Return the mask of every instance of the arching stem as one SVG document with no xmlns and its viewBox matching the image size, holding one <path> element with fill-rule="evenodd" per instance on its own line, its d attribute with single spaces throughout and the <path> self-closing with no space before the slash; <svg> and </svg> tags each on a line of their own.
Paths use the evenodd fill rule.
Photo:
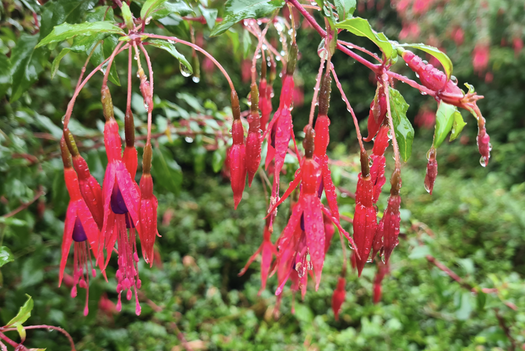
<svg viewBox="0 0 525 351">
<path fill-rule="evenodd" d="M 139 46 L 142 52 L 144 53 L 148 68 L 150 84 L 150 90 L 151 98 L 153 99 L 154 84 L 153 79 L 153 72 L 150 58 L 142 43 L 139 43 Z M 146 145 L 151 144 L 150 142 L 151 138 L 152 116 L 152 111 L 148 111 L 147 130 L 147 138 Z"/>
<path fill-rule="evenodd" d="M 309 118 L 309 125 L 313 127 L 313 121 L 315 109 L 317 102 L 318 95 L 321 78 L 323 72 L 324 66 L 326 60 L 322 57 L 321 60 L 318 73 L 316 79 L 316 84 L 314 88 L 314 94 L 312 100 L 310 113 Z"/>
<path fill-rule="evenodd" d="M 389 80 L 388 75 L 385 70 L 381 76 L 383 86 L 385 87 L 385 91 L 387 108 L 387 115 L 389 126 L 391 132 L 392 138 L 392 143 L 394 151 L 395 163 L 395 167 L 396 171 L 400 171 L 401 165 L 399 148 L 395 133 L 391 111 L 390 99 L 389 84 Z"/>
</svg>

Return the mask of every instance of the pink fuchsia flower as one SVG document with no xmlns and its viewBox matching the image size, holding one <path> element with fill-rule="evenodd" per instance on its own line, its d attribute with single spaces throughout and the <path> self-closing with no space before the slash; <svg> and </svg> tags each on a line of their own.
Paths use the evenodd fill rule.
<svg viewBox="0 0 525 351">
<path fill-rule="evenodd" d="M 516 36 L 513 40 L 513 46 L 515 54 L 515 57 L 519 56 L 519 55 L 522 50 L 524 46 L 523 40 L 521 38 L 517 37 Z"/>
<path fill-rule="evenodd" d="M 458 46 L 462 45 L 464 41 L 464 32 L 462 28 L 460 27 L 459 27 L 452 31 L 452 38 L 456 44 Z"/>
<path fill-rule="evenodd" d="M 67 190 L 70 196 L 70 200 L 66 214 L 65 225 L 62 246 L 62 256 L 60 264 L 59 279 L 59 288 L 61 284 L 71 245 L 74 241 L 74 253 L 73 286 L 71 292 L 71 297 L 76 297 L 77 293 L 77 285 L 86 290 L 86 299 L 84 311 L 85 317 L 88 313 L 89 287 L 89 272 L 91 272 L 94 278 L 96 274 L 92 264 L 90 248 L 96 256 L 98 248 L 99 229 L 91 213 L 82 196 L 76 172 L 73 168 L 70 154 L 65 142 L 63 137 L 60 143 L 64 168 L 64 176 Z M 89 260 L 91 268 L 87 265 Z"/>
<path fill-rule="evenodd" d="M 127 290 L 127 299 L 131 300 L 133 287 L 136 298 L 136 313 L 140 315 L 140 307 L 136 293 L 141 284 L 138 274 L 138 258 L 135 239 L 135 228 L 139 228 L 139 208 L 140 194 L 138 186 L 132 178 L 122 159 L 122 144 L 118 131 L 119 127 L 114 117 L 112 99 L 108 88 L 105 85 L 102 89 L 102 100 L 103 110 L 106 121 L 104 132 L 104 139 L 108 161 L 102 190 L 104 205 L 104 222 L 101 232 L 101 237 L 105 244 L 107 259 L 103 264 L 104 270 L 108 263 L 115 244 L 118 240 L 118 260 L 119 268 L 116 273 L 119 298 L 117 309 L 121 309 L 121 292 Z M 100 248 L 97 260 L 105 260 Z M 129 237 L 126 228 L 130 228 Z"/>
</svg>

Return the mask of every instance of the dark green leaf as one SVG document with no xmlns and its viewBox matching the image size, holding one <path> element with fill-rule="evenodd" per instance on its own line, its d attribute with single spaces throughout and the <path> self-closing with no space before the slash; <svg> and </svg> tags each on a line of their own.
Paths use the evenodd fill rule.
<svg viewBox="0 0 525 351">
<path fill-rule="evenodd" d="M 118 44 L 118 39 L 114 36 L 109 36 L 103 40 L 102 45 L 99 45 L 95 48 L 90 61 L 95 67 L 101 64 L 104 60 L 110 56 Z M 116 70 L 116 65 L 112 63 L 111 69 L 109 75 L 109 80 L 118 86 L 120 86 L 120 82 L 118 74 Z"/>
<path fill-rule="evenodd" d="M 356 0 L 336 0 L 334 1 L 339 17 L 339 22 L 343 21 L 352 16 L 356 8 Z"/>
<path fill-rule="evenodd" d="M 381 50 L 387 59 L 391 59 L 394 52 L 394 48 L 390 42 L 383 33 L 378 33 L 374 31 L 371 27 L 369 23 L 366 19 L 357 17 L 353 18 L 349 18 L 344 21 L 337 24 L 335 27 L 345 29 L 354 34 L 358 36 L 365 37 L 369 39 L 377 45 Z"/>
<path fill-rule="evenodd" d="M 225 10 L 222 22 L 216 24 L 211 33 L 212 36 L 216 36 L 223 33 L 236 23 L 244 19 L 253 18 L 255 19 L 264 17 L 270 14 L 274 11 L 281 8 L 285 5 L 285 1 L 281 0 L 228 0 L 225 5 Z"/>
<path fill-rule="evenodd" d="M 180 38 L 184 38 L 188 39 L 190 38 L 189 31 L 189 27 L 188 22 L 183 20 L 180 16 L 175 15 L 171 15 L 164 18 L 159 19 L 158 22 L 167 30 L 172 33 L 176 36 Z"/>
<path fill-rule="evenodd" d="M 453 122 L 451 135 L 448 141 L 452 141 L 456 139 L 460 134 L 464 127 L 464 126 L 468 123 L 464 122 L 462 115 L 458 112 L 457 114 L 454 114 L 454 120 Z"/>
<path fill-rule="evenodd" d="M 48 1 L 43 8 L 41 21 L 40 34 L 41 39 L 48 35 L 52 31 L 55 26 L 65 22 L 70 23 L 78 23 L 82 22 L 86 12 L 93 9 L 98 0 L 85 0 L 81 1 L 77 0 L 59 0 L 57 1 Z"/>
<path fill-rule="evenodd" d="M 18 314 L 6 324 L 6 327 L 16 327 L 20 335 L 22 342 L 25 341 L 26 335 L 25 330 L 22 326 L 23 323 L 27 321 L 27 319 L 31 316 L 31 312 L 34 304 L 31 296 L 27 295 L 28 299 L 24 304 L 19 310 Z"/>
<path fill-rule="evenodd" d="M 152 163 L 152 174 L 157 185 L 171 192 L 176 195 L 179 194 L 182 183 L 182 172 L 180 167 L 171 154 L 170 151 L 162 146 L 155 148 Z"/>
<path fill-rule="evenodd" d="M 37 48 L 46 45 L 59 42 L 78 36 L 89 36 L 87 37 L 95 36 L 99 33 L 114 34 L 125 34 L 123 30 L 110 22 L 100 21 L 98 22 L 86 22 L 79 24 L 71 24 L 65 23 L 55 27 L 50 34 L 43 39 L 38 43 Z"/>
<path fill-rule="evenodd" d="M 44 53 L 44 48 L 34 49 L 38 41 L 38 36 L 33 36 L 25 33 L 20 36 L 16 46 L 13 49 L 11 59 L 11 65 L 12 87 L 10 101 L 12 102 L 18 100 L 23 93 L 38 79 L 38 76 L 43 70 L 41 63 Z"/>
<path fill-rule="evenodd" d="M 201 11 L 202 15 L 205 19 L 208 26 L 210 30 L 215 26 L 218 11 L 219 10 L 215 9 L 206 8 L 201 5 L 199 5 L 199 10 Z"/>
<path fill-rule="evenodd" d="M 0 100 L 4 95 L 8 89 L 11 84 L 11 68 L 10 61 L 4 54 L 0 54 Z"/>
<path fill-rule="evenodd" d="M 406 116 L 406 113 L 409 107 L 402 95 L 395 89 L 389 87 L 391 109 L 396 138 L 398 143 L 401 156 L 405 162 L 409 159 L 412 151 L 412 144 L 415 132 L 410 122 Z"/>
<path fill-rule="evenodd" d="M 71 50 L 70 48 L 63 48 L 60 53 L 60 54 L 56 56 L 52 63 L 51 68 L 51 78 L 53 79 L 57 72 L 60 64 L 60 62 L 64 56 L 68 54 Z"/>
<path fill-rule="evenodd" d="M 179 1 L 175 3 L 165 2 L 159 6 L 153 11 L 148 15 L 154 19 L 160 19 L 172 15 L 186 16 L 195 13 L 191 7 L 187 5 L 184 1 Z"/>
<path fill-rule="evenodd" d="M 482 292 L 480 288 L 478 288 L 477 295 L 477 307 L 480 311 L 484 310 L 486 302 L 487 296 L 486 294 Z"/>
<path fill-rule="evenodd" d="M 0 246 L 0 267 L 1 267 L 10 262 L 14 261 L 14 257 L 8 247 L 4 246 Z"/>
<path fill-rule="evenodd" d="M 420 43 L 418 44 L 402 44 L 399 46 L 406 47 L 417 48 L 431 55 L 439 61 L 443 67 L 447 76 L 447 79 L 450 79 L 453 69 L 453 65 L 449 57 L 444 53 L 437 48 Z"/>
<path fill-rule="evenodd" d="M 436 113 L 436 123 L 434 135 L 434 147 L 437 148 L 441 145 L 452 128 L 453 122 L 455 118 L 456 113 L 461 115 L 455 106 L 441 102 L 440 101 L 438 109 Z"/>
<path fill-rule="evenodd" d="M 175 45 L 169 42 L 162 40 L 149 40 L 148 43 L 149 43 L 153 46 L 164 50 L 168 52 L 177 59 L 181 63 L 185 66 L 190 73 L 193 73 L 193 69 L 191 65 L 185 57 L 185 56 L 176 50 Z"/>
</svg>

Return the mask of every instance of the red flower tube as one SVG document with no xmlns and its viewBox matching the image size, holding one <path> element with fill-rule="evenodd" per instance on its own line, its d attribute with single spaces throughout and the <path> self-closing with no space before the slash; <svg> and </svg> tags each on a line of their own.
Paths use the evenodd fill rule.
<svg viewBox="0 0 525 351">
<path fill-rule="evenodd" d="M 64 275 L 64 271 L 72 242 L 74 242 L 74 257 L 73 280 L 73 287 L 71 291 L 71 296 L 76 298 L 77 292 L 77 285 L 86 290 L 86 299 L 84 311 L 85 316 L 88 314 L 89 286 L 89 272 L 91 272 L 94 278 L 96 274 L 91 259 L 90 248 L 96 256 L 98 249 L 98 245 L 99 229 L 81 193 L 77 175 L 72 165 L 71 156 L 66 145 L 65 139 L 63 137 L 60 143 L 64 168 L 64 176 L 67 190 L 70 196 L 70 200 L 66 214 L 65 224 L 62 245 L 62 255 L 60 263 L 59 276 L 59 288 Z M 91 270 L 88 266 L 88 259 L 91 265 Z"/>
<path fill-rule="evenodd" d="M 336 289 L 334 291 L 332 298 L 332 309 L 334 313 L 335 316 L 335 320 L 338 321 L 339 319 L 339 314 L 341 310 L 342 305 L 344 302 L 346 297 L 345 284 L 345 278 L 343 277 L 339 277 Z"/>
<path fill-rule="evenodd" d="M 249 125 L 248 136 L 246 140 L 246 166 L 248 177 L 248 184 L 251 185 L 253 178 L 259 167 L 261 159 L 261 148 L 262 144 L 261 125 L 261 118 L 259 114 L 259 109 L 258 104 L 259 98 L 259 94 L 256 83 L 251 85 L 251 109 L 250 118 L 248 119 Z"/>
<path fill-rule="evenodd" d="M 244 131 L 240 117 L 240 109 L 238 97 L 236 92 L 232 91 L 231 95 L 233 116 L 234 119 L 232 129 L 233 144 L 230 150 L 229 157 L 230 177 L 232 190 L 234 195 L 235 210 L 242 199 L 242 195 L 245 187 L 247 170 L 246 169 L 246 148 L 244 144 Z"/>
</svg>

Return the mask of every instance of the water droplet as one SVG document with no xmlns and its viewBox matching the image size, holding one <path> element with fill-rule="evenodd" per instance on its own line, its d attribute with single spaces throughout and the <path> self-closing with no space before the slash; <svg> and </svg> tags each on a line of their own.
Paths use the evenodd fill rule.
<svg viewBox="0 0 525 351">
<path fill-rule="evenodd" d="M 185 141 L 188 143 L 192 143 L 193 142 L 193 138 L 187 136 L 186 138 L 185 136 Z"/>
<path fill-rule="evenodd" d="M 180 70 L 181 74 L 185 77 L 189 77 L 191 74 L 190 70 L 184 65 L 181 63 L 179 63 Z"/>
<path fill-rule="evenodd" d="M 192 80 L 194 83 L 198 83 L 200 82 L 200 78 L 196 76 L 194 76 L 193 75 Z"/>
<path fill-rule="evenodd" d="M 480 164 L 482 167 L 486 167 L 486 162 L 484 157 L 482 156 L 480 159 Z"/>
<path fill-rule="evenodd" d="M 426 181 L 424 183 L 424 187 L 427 192 L 430 193 L 430 188 Z"/>
</svg>

